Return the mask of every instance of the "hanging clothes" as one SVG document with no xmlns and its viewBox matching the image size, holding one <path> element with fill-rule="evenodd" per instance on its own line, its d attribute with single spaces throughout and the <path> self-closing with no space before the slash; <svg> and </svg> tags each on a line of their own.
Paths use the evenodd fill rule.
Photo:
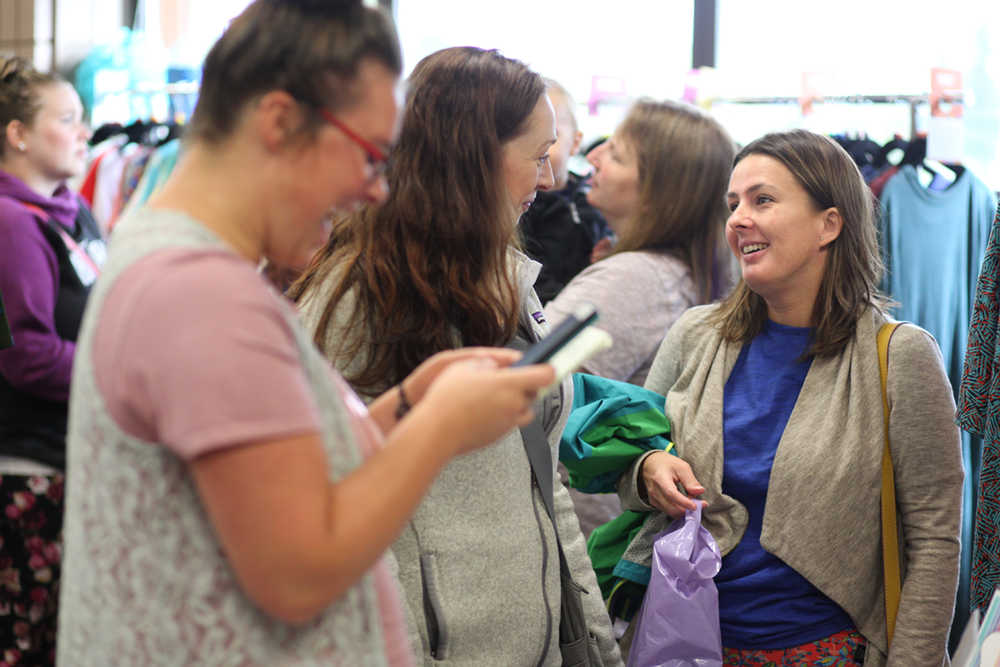
<svg viewBox="0 0 1000 667">
<path fill-rule="evenodd" d="M 111 124 L 97 128 L 102 140 L 91 148 L 90 166 L 78 189 L 90 207 L 103 235 L 109 236 L 115 224 L 126 210 L 142 204 L 161 186 L 173 169 L 180 149 L 182 126 L 176 124 L 136 121 L 126 126 Z"/>
<path fill-rule="evenodd" d="M 893 313 L 898 319 L 912 322 L 928 330 L 938 342 L 947 372 L 957 399 L 962 373 L 969 323 L 980 265 L 985 252 L 996 201 L 994 193 L 967 169 L 958 166 L 956 180 L 940 190 L 923 187 L 914 164 L 903 164 L 896 175 L 886 183 L 882 192 L 881 244 L 886 273 L 882 287 L 884 291 L 900 304 Z M 970 591 L 973 540 L 972 519 L 975 515 L 977 479 L 980 467 L 980 440 L 963 431 L 962 438 L 963 463 L 966 473 L 963 492 L 960 577 L 952 635 L 957 640 L 971 610 Z"/>
<path fill-rule="evenodd" d="M 183 144 L 179 138 L 174 138 L 159 146 L 146 161 L 146 165 L 136 186 L 126 202 L 121 214 L 124 215 L 143 204 L 163 185 L 173 169 L 177 161 Z"/>
<path fill-rule="evenodd" d="M 996 202 L 993 192 L 967 169 L 962 169 L 956 180 L 944 190 L 933 190 L 923 187 L 913 166 L 905 165 L 885 186 L 882 197 L 881 244 L 887 271 L 883 286 L 886 292 L 901 304 L 896 312 L 898 317 L 919 325 L 934 335 L 942 351 L 947 371 L 957 395 L 973 297 L 980 266 L 985 250 Z"/>
<path fill-rule="evenodd" d="M 987 607 L 995 589 L 1000 583 L 1000 326 L 1000 288 L 1000 208 L 998 208 L 991 229 L 985 257 L 981 267 L 970 325 L 963 372 L 959 392 L 957 421 L 960 428 L 983 437 L 982 465 L 979 477 L 971 574 L 971 603 L 983 610 Z"/>
</svg>

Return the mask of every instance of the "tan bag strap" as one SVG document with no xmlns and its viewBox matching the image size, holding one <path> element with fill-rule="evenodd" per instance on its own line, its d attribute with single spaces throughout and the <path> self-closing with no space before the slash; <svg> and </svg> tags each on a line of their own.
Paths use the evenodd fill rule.
<svg viewBox="0 0 1000 667">
<path fill-rule="evenodd" d="M 896 514 L 896 503 L 893 466 L 890 452 L 889 429 L 889 410 L 887 394 L 888 349 L 890 337 L 900 323 L 896 322 L 883 324 L 877 335 L 883 414 L 884 447 L 882 462 L 881 514 L 887 641 L 890 646 L 892 641 L 901 593 L 900 561 Z"/>
</svg>

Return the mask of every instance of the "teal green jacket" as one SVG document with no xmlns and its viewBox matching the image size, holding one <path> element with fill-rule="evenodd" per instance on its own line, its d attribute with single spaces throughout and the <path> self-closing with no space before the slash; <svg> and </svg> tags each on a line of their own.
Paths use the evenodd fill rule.
<svg viewBox="0 0 1000 667">
<path fill-rule="evenodd" d="M 664 413 L 665 398 L 660 394 L 632 384 L 583 373 L 573 375 L 574 389 L 572 409 L 560 443 L 560 460 L 569 472 L 569 485 L 586 493 L 615 493 L 618 479 L 641 454 L 652 449 L 670 451 L 674 446 L 669 439 L 670 423 Z M 587 547 L 603 596 L 613 614 L 628 619 L 637 608 L 650 576 L 650 565 L 626 561 L 621 557 L 649 514 L 645 512 L 624 511 L 619 517 L 595 529 L 588 540 Z"/>
</svg>

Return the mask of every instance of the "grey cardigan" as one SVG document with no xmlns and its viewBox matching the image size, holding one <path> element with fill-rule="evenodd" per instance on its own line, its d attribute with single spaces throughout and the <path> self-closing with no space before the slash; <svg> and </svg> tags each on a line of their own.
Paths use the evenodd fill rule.
<svg viewBox="0 0 1000 667">
<path fill-rule="evenodd" d="M 879 504 L 883 420 L 876 340 L 877 328 L 886 320 L 872 308 L 859 318 L 855 336 L 835 358 L 814 358 L 775 455 L 763 520 L 761 545 L 800 573 L 848 613 L 869 645 L 864 667 L 931 665 L 947 664 L 946 644 L 957 585 L 962 478 L 958 428 L 954 424 L 954 400 L 935 340 L 914 324 L 899 327 L 891 339 L 887 381 L 890 412 L 890 437 L 905 571 L 902 596 L 892 648 L 887 659 Z M 689 463 L 706 490 L 702 498 L 709 503 L 702 519 L 725 555 L 742 539 L 748 518 L 745 506 L 721 492 L 723 468 L 722 414 L 724 385 L 743 346 L 723 341 L 717 328 L 706 320 L 718 306 L 703 306 L 690 309 L 666 335 L 645 386 L 665 395 L 678 455 Z M 658 513 L 625 555 L 631 561 L 649 563 L 651 538 L 667 524 L 666 516 Z M 625 508 L 651 510 L 638 496 L 637 479 L 640 461 L 619 484 Z"/>
<path fill-rule="evenodd" d="M 455 459 L 444 468 L 392 549 L 406 601 L 411 640 L 426 666 L 508 667 L 561 665 L 558 645 L 560 610 L 559 562 L 552 527 L 538 489 L 532 486 L 530 468 L 519 431 L 515 429 L 487 448 Z M 567 379 L 548 399 L 543 422 L 551 447 L 555 486 L 554 503 L 559 534 L 574 580 L 589 592 L 582 597 L 591 637 L 591 656 L 606 667 L 622 664 L 569 494 L 555 472 L 559 439 L 572 403 L 572 382 Z M 358 362 L 339 352 L 345 341 L 364 334 L 354 317 L 354 293 L 349 293 L 337 306 L 323 349 L 337 368 L 349 373 Z M 515 252 L 522 299 L 521 324 L 535 339 L 545 334 L 541 305 L 532 287 L 540 265 Z M 335 277 L 299 305 L 307 327 L 314 330 Z M 437 634 L 437 650 L 431 654 L 431 631 Z"/>
</svg>

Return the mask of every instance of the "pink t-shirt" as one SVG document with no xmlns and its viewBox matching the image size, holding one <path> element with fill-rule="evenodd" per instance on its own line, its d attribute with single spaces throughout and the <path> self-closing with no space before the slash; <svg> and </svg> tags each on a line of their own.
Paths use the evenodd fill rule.
<svg viewBox="0 0 1000 667">
<path fill-rule="evenodd" d="M 92 352 L 97 385 L 111 417 L 129 435 L 165 446 L 186 462 L 224 448 L 320 431 L 320 419 L 287 317 L 296 317 L 294 310 L 247 261 L 225 250 L 173 249 L 155 252 L 122 272 L 103 303 Z M 383 561 L 373 571 L 386 640 L 386 653 L 391 665 L 412 665 L 398 591 Z M 381 434 L 360 399 L 331 367 L 330 374 L 348 408 L 357 445 L 367 457 L 381 445 Z"/>
</svg>

